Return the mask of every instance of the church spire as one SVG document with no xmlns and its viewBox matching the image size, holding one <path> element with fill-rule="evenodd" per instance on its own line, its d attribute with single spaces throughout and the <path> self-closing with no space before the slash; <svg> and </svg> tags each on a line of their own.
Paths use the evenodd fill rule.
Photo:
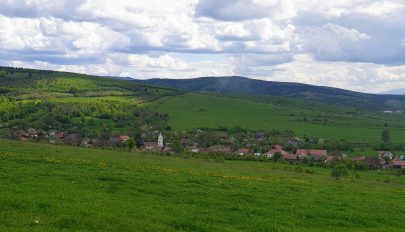
<svg viewBox="0 0 405 232">
<path fill-rule="evenodd" d="M 163 137 L 161 133 L 160 132 L 158 139 L 158 145 L 159 147 L 163 147 L 164 146 Z"/>
</svg>

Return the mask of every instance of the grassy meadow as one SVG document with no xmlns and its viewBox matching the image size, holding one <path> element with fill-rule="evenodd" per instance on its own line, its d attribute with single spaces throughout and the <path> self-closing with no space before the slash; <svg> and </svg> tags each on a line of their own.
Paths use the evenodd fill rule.
<svg viewBox="0 0 405 232">
<path fill-rule="evenodd" d="M 374 171 L 361 172 L 356 178 L 352 173 L 347 177 L 338 180 L 330 177 L 330 169 L 303 166 L 299 168 L 292 165 L 266 162 L 231 161 L 217 162 L 213 159 L 177 157 L 141 154 L 133 152 L 46 145 L 8 141 L 0 141 L 0 231 L 346 231 L 403 231 L 405 224 L 403 217 L 405 213 L 405 178 Z"/>
<path fill-rule="evenodd" d="M 385 129 L 389 129 L 391 133 L 391 141 L 394 143 L 403 143 L 405 136 L 405 121 L 403 116 L 374 113 L 365 113 L 361 112 L 348 114 L 343 111 L 339 113 L 335 110 L 330 110 L 323 108 L 318 111 L 314 109 L 308 109 L 263 103 L 256 102 L 240 99 L 215 96 L 200 94 L 184 94 L 184 95 L 169 97 L 160 100 L 152 105 L 155 110 L 168 113 L 170 117 L 169 122 L 174 129 L 179 130 L 188 130 L 193 128 L 206 127 L 229 127 L 242 126 L 240 127 L 256 130 L 273 130 L 271 129 L 284 130 L 291 129 L 300 136 L 307 135 L 329 138 L 345 139 L 349 141 L 377 143 L 381 141 L 381 131 Z"/>
</svg>

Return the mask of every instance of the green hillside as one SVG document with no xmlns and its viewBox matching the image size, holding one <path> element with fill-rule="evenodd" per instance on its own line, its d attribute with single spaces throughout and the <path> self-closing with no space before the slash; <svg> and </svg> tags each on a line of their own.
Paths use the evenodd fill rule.
<svg viewBox="0 0 405 232">
<path fill-rule="evenodd" d="M 381 130 L 390 130 L 392 143 L 403 144 L 405 137 L 405 114 L 387 114 L 359 110 L 355 107 L 334 105 L 302 99 L 265 95 L 220 94 L 192 94 L 177 90 L 147 85 L 127 80 L 51 71 L 0 67 L 3 74 L 0 78 L 0 136 L 14 139 L 29 128 L 35 128 L 45 135 L 51 131 L 62 131 L 78 134 L 83 138 L 113 137 L 122 134 L 150 133 L 157 130 L 172 134 L 176 138 L 176 131 L 200 128 L 224 128 L 239 127 L 251 130 L 269 131 L 276 130 L 291 130 L 301 137 L 305 135 L 333 139 L 345 139 L 350 142 L 364 142 L 374 145 L 381 142 Z M 195 136 L 188 133 L 188 137 Z"/>
<path fill-rule="evenodd" d="M 222 163 L 209 159 L 168 157 L 107 150 L 90 149 L 4 141 L 0 141 L 0 231 L 194 231 L 376 231 L 403 231 L 405 222 L 402 218 L 405 210 L 405 202 L 402 197 L 405 193 L 405 183 L 403 177 L 394 176 L 383 172 L 369 171 L 358 174 L 351 173 L 348 177 L 338 180 L 330 177 L 330 169 L 294 166 L 268 162 L 226 161 Z"/>
<path fill-rule="evenodd" d="M 405 117 L 400 115 L 390 115 L 355 112 L 351 112 L 347 113 L 344 109 L 337 108 L 331 109 L 333 107 L 314 109 L 311 105 L 298 107 L 289 107 L 285 105 L 276 105 L 254 102 L 241 99 L 229 98 L 200 94 L 186 94 L 179 96 L 165 98 L 152 106 L 157 110 L 163 112 L 168 112 L 170 125 L 177 130 L 189 130 L 193 128 L 209 127 L 213 128 L 224 127 L 232 127 L 239 126 L 255 130 L 270 130 L 274 129 L 281 130 L 292 130 L 301 136 L 308 135 L 330 138 L 337 138 L 360 142 L 379 142 L 381 131 L 388 128 L 392 134 L 392 141 L 396 143 L 403 143 L 405 136 Z"/>
<path fill-rule="evenodd" d="M 191 92 L 207 92 L 225 94 L 237 94 L 260 95 L 282 96 L 297 99 L 304 99 L 313 102 L 325 103 L 336 106 L 352 107 L 361 110 L 374 112 L 388 110 L 405 110 L 405 96 L 397 95 L 370 94 L 323 86 L 319 86 L 297 83 L 269 81 L 258 80 L 237 76 L 227 76 L 223 77 L 204 77 L 189 79 L 160 79 L 138 80 L 138 82 L 151 84 L 161 86 L 169 87 Z"/>
<path fill-rule="evenodd" d="M 151 102 L 166 96 L 173 96 L 182 93 L 176 90 L 157 87 L 153 87 L 124 80 L 71 73 L 16 68 L 0 67 L 3 73 L 0 79 L 0 136 L 9 135 L 8 137 L 14 137 L 13 133 L 18 130 L 25 130 L 32 127 L 45 132 L 53 130 L 80 134 L 83 137 L 96 137 L 100 132 L 115 133 L 134 133 L 138 127 L 153 127 L 159 129 L 166 127 L 167 117 L 150 113 L 146 115 L 141 105 L 147 102 Z"/>
</svg>

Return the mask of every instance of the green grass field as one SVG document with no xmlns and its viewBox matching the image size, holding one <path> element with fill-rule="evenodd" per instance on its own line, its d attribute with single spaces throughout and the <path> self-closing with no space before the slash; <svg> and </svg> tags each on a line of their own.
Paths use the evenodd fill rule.
<svg viewBox="0 0 405 232">
<path fill-rule="evenodd" d="M 360 178 L 355 178 L 353 174 L 338 181 L 330 176 L 330 169 L 303 167 L 299 173 L 293 165 L 262 162 L 232 161 L 216 162 L 212 159 L 196 158 L 184 158 L 142 154 L 119 151 L 102 150 L 4 141 L 0 141 L 0 231 L 346 231 L 403 231 L 405 224 L 403 217 L 405 213 L 405 178 L 371 171 L 360 173 Z"/>
<path fill-rule="evenodd" d="M 239 126 L 255 130 L 270 130 L 275 129 L 282 130 L 291 129 L 300 136 L 307 135 L 330 138 L 346 139 L 350 141 L 361 142 L 369 142 L 376 143 L 381 141 L 381 131 L 385 129 L 390 129 L 392 142 L 397 143 L 402 143 L 405 138 L 405 119 L 394 116 L 380 114 L 360 113 L 356 114 L 334 113 L 296 108 L 255 102 L 245 100 L 198 94 L 186 94 L 179 96 L 165 98 L 152 106 L 158 111 L 169 113 L 171 126 L 177 130 L 188 130 L 193 128 L 206 127 L 230 127 Z M 389 127 L 384 127 L 386 123 Z"/>
</svg>

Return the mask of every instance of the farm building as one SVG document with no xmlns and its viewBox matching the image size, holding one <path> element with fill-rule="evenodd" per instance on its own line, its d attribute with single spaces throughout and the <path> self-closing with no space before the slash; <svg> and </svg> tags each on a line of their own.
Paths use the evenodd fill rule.
<svg viewBox="0 0 405 232">
<path fill-rule="evenodd" d="M 271 158 L 273 157 L 275 153 L 279 152 L 280 153 L 284 156 L 284 155 L 288 155 L 289 153 L 284 150 L 283 149 L 280 145 L 274 145 L 273 148 L 266 153 L 267 158 Z"/>
<path fill-rule="evenodd" d="M 392 167 L 394 168 L 398 168 L 405 169 L 405 160 L 402 160 L 398 158 L 395 158 L 392 162 Z"/>
<path fill-rule="evenodd" d="M 296 155 L 297 155 L 301 158 L 309 157 L 313 157 L 315 161 L 316 160 L 322 160 L 327 158 L 327 152 L 326 150 L 322 150 L 304 149 L 299 149 L 296 151 Z"/>
<path fill-rule="evenodd" d="M 392 153 L 389 151 L 379 151 L 379 156 L 383 158 L 387 158 L 391 160 L 392 160 L 394 156 L 393 153 Z"/>
<path fill-rule="evenodd" d="M 119 138 L 120 142 L 127 142 L 125 141 L 129 140 L 130 137 L 126 135 L 120 135 Z"/>
<path fill-rule="evenodd" d="M 289 161 L 299 161 L 299 157 L 300 158 L 298 155 L 294 154 L 283 154 L 283 156 L 284 160 Z"/>
<path fill-rule="evenodd" d="M 162 151 L 163 147 L 158 145 L 158 143 L 154 142 L 145 142 L 144 145 L 143 150 L 145 151 L 158 152 Z"/>
</svg>

